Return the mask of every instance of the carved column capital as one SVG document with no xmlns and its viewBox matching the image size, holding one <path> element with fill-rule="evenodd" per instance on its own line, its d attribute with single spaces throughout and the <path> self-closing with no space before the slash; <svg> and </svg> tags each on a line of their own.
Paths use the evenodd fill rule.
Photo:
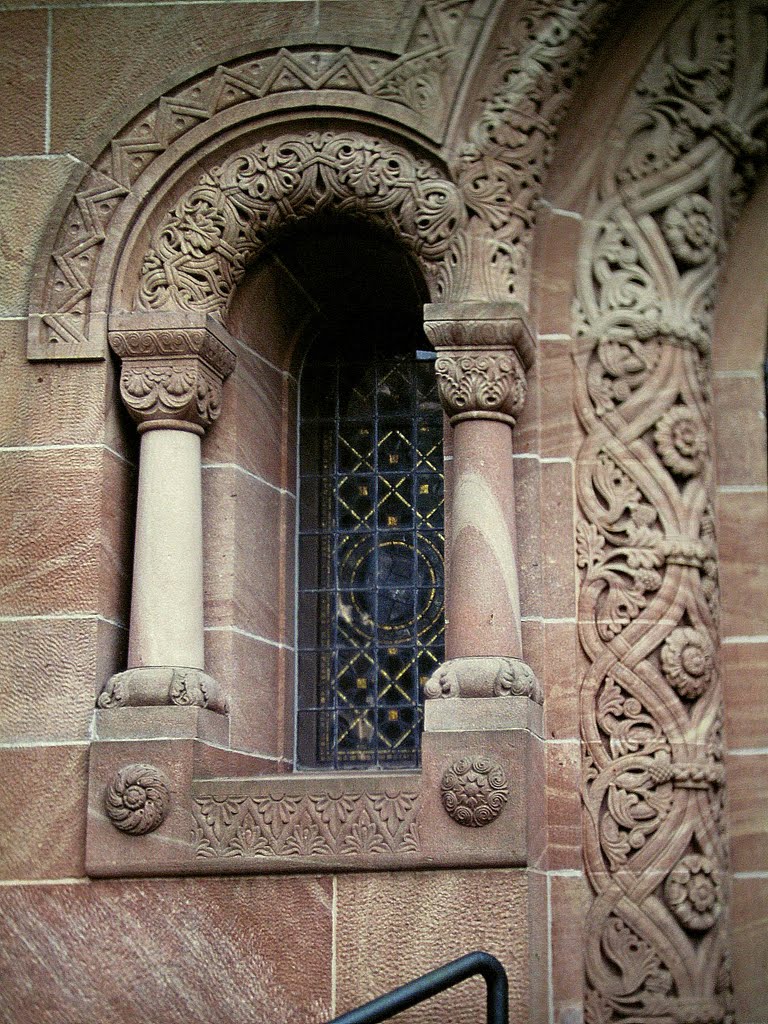
<svg viewBox="0 0 768 1024">
<path fill-rule="evenodd" d="M 184 313 L 137 313 L 110 316 L 109 344 L 121 360 L 120 391 L 121 397 L 131 416 L 138 424 L 139 433 L 158 428 L 187 430 L 202 435 L 220 413 L 223 382 L 233 371 L 236 358 L 228 343 L 229 336 L 221 324 L 209 316 Z"/>
<path fill-rule="evenodd" d="M 533 363 L 535 345 L 522 308 L 518 303 L 496 302 L 433 303 L 425 306 L 425 332 L 438 354 L 435 369 L 441 401 L 452 425 L 467 419 L 491 419 L 506 422 L 513 426 L 523 407 L 527 391 L 526 372 Z"/>
</svg>

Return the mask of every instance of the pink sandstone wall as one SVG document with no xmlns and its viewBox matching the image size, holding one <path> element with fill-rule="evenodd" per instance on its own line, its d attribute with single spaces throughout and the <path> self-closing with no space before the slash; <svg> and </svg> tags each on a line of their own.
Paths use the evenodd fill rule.
<svg viewBox="0 0 768 1024">
<path fill-rule="evenodd" d="M 0 64 L 6 113 L 0 120 L 0 410 L 0 707 L 0 1018 L 12 1024 L 206 1020 L 318 1022 L 472 947 L 498 954 L 512 970 L 514 1019 L 526 1020 L 528 956 L 536 962 L 532 1017 L 558 1024 L 579 1024 L 583 981 L 581 928 L 588 897 L 581 861 L 579 724 L 576 681 L 584 668 L 576 639 L 573 464 L 580 437 L 573 410 L 570 340 L 573 263 L 580 230 L 578 192 L 591 170 L 570 157 L 557 166 L 538 234 L 537 319 L 541 353 L 516 439 L 515 477 L 521 507 L 538 509 L 548 531 L 540 538 L 529 519 L 520 523 L 524 650 L 546 689 L 548 845 L 538 873 L 482 871 L 284 877 L 89 881 L 84 875 L 85 788 L 90 720 L 96 690 L 107 676 L 124 665 L 136 454 L 134 433 L 118 404 L 112 363 L 29 364 L 24 353 L 30 273 L 48 215 L 78 162 L 91 160 L 129 112 L 216 55 L 287 33 L 381 43 L 405 6 L 405 0 L 288 0 L 284 2 L 55 5 L 0 12 Z M 743 250 L 754 255 L 742 265 L 730 260 L 719 335 L 745 339 L 715 347 L 726 684 L 734 890 L 734 970 L 741 1024 L 767 1024 L 766 963 L 756 963 L 768 932 L 766 860 L 766 580 L 750 566 L 766 566 L 765 433 L 759 375 L 766 323 L 765 290 L 745 331 L 740 312 L 755 292 L 744 286 L 766 255 L 755 217 L 746 221 Z M 606 122 L 674 5 L 650 4 L 649 31 L 627 36 L 627 57 L 610 93 L 596 73 L 583 101 L 587 123 Z M 256 655 L 230 634 L 208 635 L 213 660 L 246 673 Z M 449 1022 L 480 1003 L 479 984 L 472 982 L 467 996 L 444 1000 L 412 1020 Z M 206 443 L 207 462 L 240 464 L 224 420 Z M 524 916 L 529 886 L 543 888 L 547 910 L 529 947 Z M 236 745 L 282 754 L 285 731 L 279 725 L 268 737 L 245 732 Z M 211 467 L 204 472 L 209 493 L 226 493 L 233 471 Z M 208 612 L 216 615 L 214 583 L 210 583 Z M 751 430 L 748 457 L 740 439 Z"/>
</svg>

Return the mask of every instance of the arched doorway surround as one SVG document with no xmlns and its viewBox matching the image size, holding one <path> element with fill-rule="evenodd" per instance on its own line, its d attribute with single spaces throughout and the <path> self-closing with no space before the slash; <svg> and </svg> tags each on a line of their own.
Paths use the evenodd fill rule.
<svg viewBox="0 0 768 1024">
<path fill-rule="evenodd" d="M 682 9 L 653 49 L 645 67 L 617 106 L 615 121 L 587 161 L 586 172 L 567 181 L 580 156 L 559 163 L 550 198 L 585 220 L 574 254 L 573 308 L 568 329 L 576 361 L 575 405 L 581 429 L 575 479 L 580 515 L 576 525 L 576 552 L 581 574 L 578 621 L 580 645 L 587 661 L 579 687 L 578 730 L 582 748 L 583 856 L 592 898 L 586 920 L 584 1009 L 589 1021 L 733 1019 L 727 912 L 729 877 L 722 729 L 722 673 L 718 645 L 720 623 L 712 399 L 712 336 L 719 274 L 729 237 L 766 158 L 766 10 L 745 5 L 694 3 Z"/>
</svg>

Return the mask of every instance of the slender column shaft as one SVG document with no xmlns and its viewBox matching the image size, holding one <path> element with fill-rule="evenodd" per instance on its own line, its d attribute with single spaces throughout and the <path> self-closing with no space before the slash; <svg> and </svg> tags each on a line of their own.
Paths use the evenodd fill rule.
<svg viewBox="0 0 768 1024">
<path fill-rule="evenodd" d="M 512 432 L 508 423 L 485 419 L 464 419 L 454 427 L 453 494 L 449 536 L 450 582 L 447 598 L 446 657 L 450 659 L 481 656 L 522 657 L 515 532 L 515 509 L 512 464 Z"/>
<path fill-rule="evenodd" d="M 152 429 L 142 434 L 141 445 L 128 667 L 179 666 L 204 669 L 203 641 L 201 448 L 199 435 L 187 430 Z"/>
<path fill-rule="evenodd" d="M 231 340 L 221 325 L 204 315 L 171 311 L 111 314 L 109 343 L 121 360 L 120 396 L 139 428 L 141 442 L 128 667 L 107 680 L 96 702 L 99 708 L 192 705 L 224 713 L 228 704 L 216 680 L 204 672 L 203 557 L 201 483 L 201 437 L 220 413 L 223 383 L 235 367 L 235 357 L 227 342 Z"/>
</svg>

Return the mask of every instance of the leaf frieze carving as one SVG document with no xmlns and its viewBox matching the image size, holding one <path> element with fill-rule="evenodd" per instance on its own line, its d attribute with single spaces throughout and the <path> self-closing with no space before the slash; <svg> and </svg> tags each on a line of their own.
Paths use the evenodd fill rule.
<svg viewBox="0 0 768 1024">
<path fill-rule="evenodd" d="M 416 816 L 418 809 L 418 792 L 404 792 L 392 794 L 352 793 L 348 794 L 322 793 L 292 797 L 281 794 L 261 796 L 234 797 L 196 796 L 193 802 L 193 838 L 197 858 L 277 858 L 300 859 L 319 857 L 389 856 L 419 853 L 421 845 Z"/>
</svg>

